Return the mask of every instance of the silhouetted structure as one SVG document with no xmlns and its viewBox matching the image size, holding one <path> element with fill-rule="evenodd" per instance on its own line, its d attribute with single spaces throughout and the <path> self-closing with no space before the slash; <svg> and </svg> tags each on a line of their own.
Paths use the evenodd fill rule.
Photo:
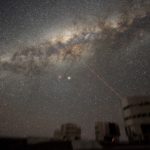
<svg viewBox="0 0 150 150">
<path fill-rule="evenodd" d="M 116 123 L 108 122 L 96 122 L 95 127 L 95 132 L 96 140 L 102 142 L 115 142 L 115 143 L 119 141 L 120 132 L 119 127 Z"/>
<path fill-rule="evenodd" d="M 54 139 L 61 140 L 70 141 L 77 140 L 81 139 L 81 129 L 78 125 L 71 123 L 65 123 L 67 124 L 63 124 L 60 129 L 60 130 L 58 129 L 54 131 Z"/>
</svg>

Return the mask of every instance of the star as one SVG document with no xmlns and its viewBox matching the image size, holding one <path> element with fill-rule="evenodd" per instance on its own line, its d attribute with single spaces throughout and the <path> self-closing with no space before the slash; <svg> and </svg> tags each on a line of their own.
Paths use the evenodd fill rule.
<svg viewBox="0 0 150 150">
<path fill-rule="evenodd" d="M 67 79 L 70 80 L 71 80 L 71 76 L 68 76 Z"/>
<path fill-rule="evenodd" d="M 61 80 L 62 78 L 61 74 L 60 76 L 59 74 L 58 79 Z"/>
</svg>

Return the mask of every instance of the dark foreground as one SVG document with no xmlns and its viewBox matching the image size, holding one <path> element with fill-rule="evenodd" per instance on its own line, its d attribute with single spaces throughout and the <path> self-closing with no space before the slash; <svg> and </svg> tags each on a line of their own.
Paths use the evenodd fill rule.
<svg viewBox="0 0 150 150">
<path fill-rule="evenodd" d="M 26 139 L 20 139 L 0 138 L 0 149 L 5 150 L 112 150 L 132 150 L 150 150 L 150 144 L 123 144 L 123 143 L 112 145 L 108 144 L 104 145 L 101 145 L 97 143 L 99 146 L 100 147 L 95 147 L 91 145 L 88 148 L 88 144 L 87 142 L 87 146 L 81 142 L 79 142 L 79 143 L 81 143 L 76 146 L 73 146 L 75 145 L 71 143 L 73 142 L 65 141 L 57 141 L 51 140 L 47 142 L 38 143 L 36 144 L 28 143 L 28 140 Z M 81 145 L 83 146 L 80 146 Z"/>
</svg>

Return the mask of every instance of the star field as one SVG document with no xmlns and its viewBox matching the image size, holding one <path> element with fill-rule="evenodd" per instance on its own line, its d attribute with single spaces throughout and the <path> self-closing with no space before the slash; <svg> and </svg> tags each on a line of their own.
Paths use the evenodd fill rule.
<svg viewBox="0 0 150 150">
<path fill-rule="evenodd" d="M 94 138 L 94 123 L 99 120 L 106 121 L 113 121 L 119 123 L 121 130 L 122 138 L 125 138 L 121 108 L 121 98 L 132 95 L 148 95 L 150 90 L 150 71 L 149 67 L 150 63 L 150 43 L 149 45 L 150 37 L 150 0 L 135 0 L 127 1 L 112 0 L 111 2 L 107 0 L 83 0 L 82 2 L 77 0 L 46 0 L 42 1 L 38 0 L 7 0 L 5 1 L 0 1 L 0 92 L 0 136 L 42 136 L 51 137 L 54 130 L 62 124 L 68 122 L 77 123 L 82 129 L 82 134 L 83 138 Z"/>
</svg>

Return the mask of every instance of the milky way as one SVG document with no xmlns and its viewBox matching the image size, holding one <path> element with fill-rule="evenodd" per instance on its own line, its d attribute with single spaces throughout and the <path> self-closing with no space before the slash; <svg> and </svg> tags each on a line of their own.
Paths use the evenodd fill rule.
<svg viewBox="0 0 150 150">
<path fill-rule="evenodd" d="M 53 37 L 49 38 L 49 40 L 45 39 L 46 41 L 42 42 L 30 47 L 26 47 L 18 50 L 11 55 L 2 55 L 1 58 L 1 65 L 3 69 L 16 71 L 21 72 L 28 73 L 32 72 L 39 71 L 47 66 L 54 65 L 58 64 L 58 65 L 66 61 L 76 61 L 82 57 L 83 58 L 89 51 L 91 47 L 89 43 L 98 38 L 100 31 L 96 31 L 95 27 L 94 29 L 88 30 L 90 29 L 86 29 L 86 33 L 84 28 L 79 34 L 76 30 L 75 33 L 71 33 L 69 30 L 61 35 L 59 34 Z"/>
<path fill-rule="evenodd" d="M 17 0 L 13 1 L 9 0 L 0 4 L 0 65 L 0 122 L 0 134 L 8 136 L 52 136 L 53 130 L 61 124 L 67 122 L 74 122 L 80 125 L 83 131 L 83 138 L 94 138 L 94 123 L 99 120 L 116 121 L 121 127 L 123 137 L 124 139 L 123 123 L 120 102 L 121 98 L 131 95 L 142 95 L 149 94 L 150 88 L 149 83 L 150 77 L 149 62 L 150 50 L 149 52 L 150 28 L 150 4 L 149 0 L 117 1 L 83 0 L 83 2 L 70 0 L 54 1 L 46 0 L 42 2 L 40 0 L 22 1 Z"/>
<path fill-rule="evenodd" d="M 102 42 L 108 38 L 111 37 L 110 42 L 113 41 L 117 40 L 119 34 L 123 34 L 127 32 L 131 28 L 137 18 L 138 22 L 139 21 L 146 17 L 148 17 L 147 16 L 146 12 L 143 13 L 143 12 L 137 15 L 136 17 L 136 13 L 131 19 L 130 16 L 126 16 L 128 20 L 126 20 L 122 17 L 115 19 L 106 20 L 94 22 L 94 24 L 86 25 L 78 27 L 78 29 L 75 25 L 70 29 L 63 29 L 63 33 L 57 32 L 52 37 L 50 34 L 50 36 L 35 44 L 25 48 L 19 49 L 10 55 L 9 54 L 1 56 L 0 63 L 2 68 L 8 70 L 27 73 L 37 72 L 52 64 L 56 65 L 57 64 L 61 64 L 69 59 L 71 61 L 76 61 L 82 58 L 86 55 L 87 56 L 94 53 L 93 41 L 97 40 L 100 42 Z M 140 32 L 139 29 L 138 32 Z"/>
</svg>

